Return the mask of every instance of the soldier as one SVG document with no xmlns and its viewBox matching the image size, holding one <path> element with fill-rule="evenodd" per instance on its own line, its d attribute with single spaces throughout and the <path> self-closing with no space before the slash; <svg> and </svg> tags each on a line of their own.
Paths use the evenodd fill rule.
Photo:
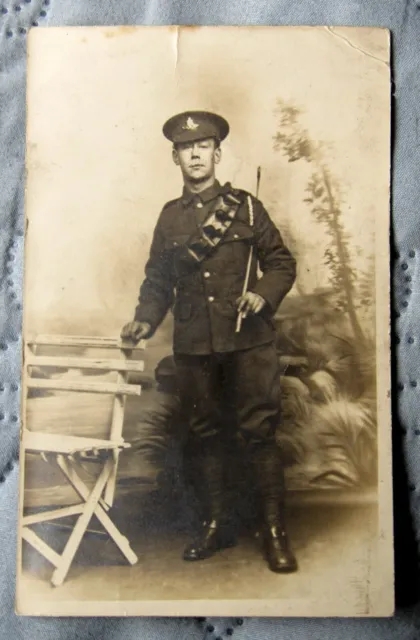
<svg viewBox="0 0 420 640">
<path fill-rule="evenodd" d="M 204 518 L 197 538 L 184 550 L 184 560 L 202 560 L 235 543 L 225 489 L 226 462 L 221 431 L 223 423 L 217 420 L 218 406 L 223 390 L 235 404 L 237 429 L 247 447 L 261 511 L 264 553 L 270 569 L 276 572 L 291 572 L 297 569 L 296 560 L 290 548 L 285 526 L 284 501 L 285 488 L 281 454 L 275 443 L 275 433 L 279 420 L 279 373 L 272 317 L 295 281 L 295 261 L 283 242 L 280 234 L 260 201 L 243 190 L 235 189 L 228 183 L 223 186 L 216 180 L 215 169 L 221 158 L 221 142 L 230 133 L 227 121 L 218 115 L 202 111 L 191 111 L 174 116 L 165 123 L 162 133 L 173 143 L 172 154 L 174 162 L 181 169 L 184 185 L 182 195 L 165 205 L 157 222 L 133 323 L 124 326 L 121 337 L 134 343 L 152 337 L 170 308 L 174 315 L 173 347 L 179 391 L 188 422 L 189 444 L 194 447 L 197 473 L 196 483 L 201 497 Z M 253 248 L 248 290 L 242 295 L 251 246 Z M 238 331 L 238 312 L 244 318 Z"/>
</svg>

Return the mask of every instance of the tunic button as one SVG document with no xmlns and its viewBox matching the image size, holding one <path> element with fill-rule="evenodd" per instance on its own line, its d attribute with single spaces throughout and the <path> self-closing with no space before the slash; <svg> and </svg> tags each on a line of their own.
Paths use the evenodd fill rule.
<svg viewBox="0 0 420 640">
<path fill-rule="evenodd" d="M 210 272 L 206 271 L 205 273 L 204 271 L 204 276 L 205 278 L 209 278 L 210 276 Z"/>
<path fill-rule="evenodd" d="M 235 233 L 233 237 L 236 239 L 239 238 L 239 235 Z"/>
<path fill-rule="evenodd" d="M 208 299 L 209 302 L 213 302 L 214 301 L 214 297 L 213 296 L 209 296 Z"/>
<path fill-rule="evenodd" d="M 198 201 L 196 205 L 197 208 L 201 208 L 203 207 L 203 203 L 200 201 Z"/>
</svg>

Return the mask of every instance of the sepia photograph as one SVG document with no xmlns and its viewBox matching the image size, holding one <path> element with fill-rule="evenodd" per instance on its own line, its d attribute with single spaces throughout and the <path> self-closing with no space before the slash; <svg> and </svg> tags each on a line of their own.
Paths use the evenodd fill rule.
<svg viewBox="0 0 420 640">
<path fill-rule="evenodd" d="M 170 27 L 43 27 L 30 32 L 28 44 L 25 264 L 20 494 L 16 611 L 20 615 L 44 616 L 115 615 L 392 616 L 394 608 L 389 323 L 390 75 L 389 31 L 380 28 L 306 27 Z"/>
</svg>

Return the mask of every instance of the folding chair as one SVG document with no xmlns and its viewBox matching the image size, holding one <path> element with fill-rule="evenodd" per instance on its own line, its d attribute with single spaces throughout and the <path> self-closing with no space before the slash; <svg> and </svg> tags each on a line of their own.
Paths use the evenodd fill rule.
<svg viewBox="0 0 420 640">
<path fill-rule="evenodd" d="M 140 396 L 141 386 L 127 383 L 128 373 L 144 371 L 144 361 L 130 360 L 133 349 L 127 348 L 117 339 L 76 336 L 53 336 L 41 335 L 26 341 L 24 367 L 25 397 L 29 389 L 45 389 L 53 391 L 85 392 L 114 395 L 109 439 L 65 435 L 35 431 L 24 429 L 22 433 L 22 452 L 40 455 L 44 461 L 57 466 L 81 500 L 76 504 L 21 516 L 21 537 L 47 559 L 55 568 L 51 580 L 53 586 L 60 586 L 64 581 L 91 519 L 95 516 L 131 565 L 135 564 L 138 558 L 131 548 L 128 539 L 122 535 L 111 519 L 108 512 L 114 500 L 119 453 L 131 446 L 122 439 L 126 396 Z M 62 553 L 58 555 L 30 526 L 76 515 L 78 516 Z M 31 378 L 31 370 L 33 366 L 58 369 L 97 370 L 101 372 L 115 372 L 116 382 L 109 382 Z M 37 355 L 37 347 L 43 347 L 76 347 L 110 349 L 119 349 L 123 357 L 118 359 L 103 359 L 58 355 Z M 82 462 L 94 462 L 100 465 L 100 471 L 92 487 L 87 486 L 83 476 Z M 145 345 L 142 341 L 135 349 L 143 349 Z"/>
</svg>

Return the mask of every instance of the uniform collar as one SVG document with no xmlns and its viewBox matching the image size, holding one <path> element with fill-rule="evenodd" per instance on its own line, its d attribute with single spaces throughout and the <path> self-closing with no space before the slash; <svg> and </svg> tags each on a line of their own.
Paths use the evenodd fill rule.
<svg viewBox="0 0 420 640">
<path fill-rule="evenodd" d="M 218 180 L 216 180 L 211 186 L 204 190 L 199 193 L 193 193 L 184 186 L 182 196 L 182 202 L 186 207 L 194 200 L 200 200 L 204 203 L 208 202 L 212 200 L 218 196 L 223 190 Z"/>
</svg>

